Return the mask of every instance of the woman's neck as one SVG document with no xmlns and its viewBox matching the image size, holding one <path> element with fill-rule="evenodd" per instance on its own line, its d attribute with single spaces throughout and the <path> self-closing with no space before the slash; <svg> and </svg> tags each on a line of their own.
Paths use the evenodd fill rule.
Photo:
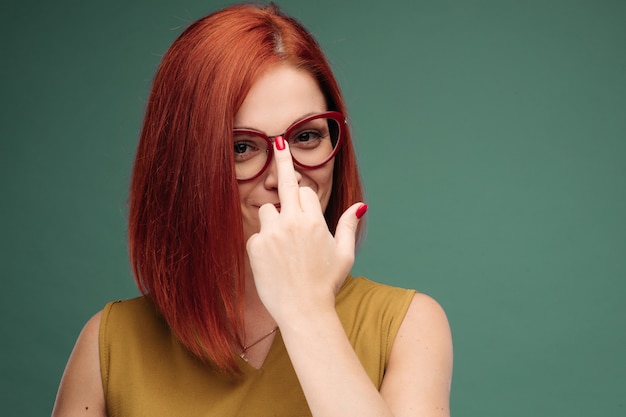
<svg viewBox="0 0 626 417">
<path fill-rule="evenodd" d="M 248 263 L 246 266 L 245 282 L 244 325 L 245 334 L 240 335 L 243 342 L 242 350 L 247 346 L 262 338 L 261 341 L 245 351 L 245 360 L 252 366 L 258 369 L 262 366 L 274 340 L 275 334 L 272 330 L 276 328 L 276 322 L 264 306 L 258 295 L 251 270 Z M 268 337 L 263 337 L 270 333 Z"/>
</svg>

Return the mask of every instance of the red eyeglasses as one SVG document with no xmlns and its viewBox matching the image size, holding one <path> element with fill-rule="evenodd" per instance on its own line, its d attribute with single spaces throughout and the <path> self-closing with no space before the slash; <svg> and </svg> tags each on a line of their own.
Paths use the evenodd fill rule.
<svg viewBox="0 0 626 417">
<path fill-rule="evenodd" d="M 272 143 L 277 136 L 282 136 L 288 143 L 295 165 L 307 169 L 314 169 L 322 166 L 332 159 L 336 154 L 344 135 L 345 118 L 340 112 L 330 111 L 309 116 L 294 123 L 281 135 L 269 136 L 262 132 L 251 129 L 234 129 L 233 134 L 235 168 L 237 181 L 247 181 L 256 178 L 264 172 L 270 164 L 273 153 Z"/>
</svg>

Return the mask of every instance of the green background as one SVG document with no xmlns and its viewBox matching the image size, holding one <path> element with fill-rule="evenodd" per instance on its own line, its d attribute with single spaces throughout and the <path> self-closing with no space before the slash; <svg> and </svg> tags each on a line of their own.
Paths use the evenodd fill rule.
<svg viewBox="0 0 626 417">
<path fill-rule="evenodd" d="M 369 204 L 368 233 L 353 271 L 382 282 L 416 288 L 437 298 L 449 315 L 455 341 L 455 369 L 452 397 L 453 416 L 626 416 L 626 90 L 626 1 L 576 1 L 438 0 L 381 2 L 324 0 L 282 2 L 283 8 L 304 22 L 326 50 L 347 99 Z M 0 338 L 0 403 L 6 416 L 49 415 L 63 369 L 82 324 L 108 301 L 137 295 L 126 257 L 125 223 L 128 180 L 149 85 L 162 53 L 187 24 L 228 2 L 204 1 L 82 1 L 34 2 L 13 0 L 1 3 L 0 128 Z"/>
</svg>

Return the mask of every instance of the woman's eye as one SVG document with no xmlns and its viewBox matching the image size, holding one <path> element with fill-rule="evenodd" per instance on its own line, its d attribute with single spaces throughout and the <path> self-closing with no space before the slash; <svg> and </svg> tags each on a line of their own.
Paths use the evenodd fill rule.
<svg viewBox="0 0 626 417">
<path fill-rule="evenodd" d="M 249 147 L 250 146 L 244 143 L 236 143 L 235 142 L 234 147 L 235 154 L 242 154 L 246 152 L 246 149 L 247 151 Z"/>
<path fill-rule="evenodd" d="M 259 150 L 257 146 L 253 143 L 245 141 L 239 141 L 234 143 L 234 148 L 235 160 L 238 162 L 247 160 L 253 157 Z"/>
<path fill-rule="evenodd" d="M 311 147 L 316 147 L 323 138 L 323 135 L 318 131 L 311 130 L 309 131 L 303 131 L 291 136 L 290 141 L 289 139 L 290 146 L 295 146 L 308 148 Z"/>
</svg>

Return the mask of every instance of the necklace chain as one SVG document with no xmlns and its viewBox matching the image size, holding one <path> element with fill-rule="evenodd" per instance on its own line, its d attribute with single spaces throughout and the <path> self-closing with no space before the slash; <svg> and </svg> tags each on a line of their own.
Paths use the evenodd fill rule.
<svg viewBox="0 0 626 417">
<path fill-rule="evenodd" d="M 247 346 L 242 346 L 242 350 L 239 356 L 247 362 L 246 353 L 249 349 L 256 345 L 267 338 L 273 334 L 278 330 L 278 326 L 275 326 L 271 331 Z"/>
</svg>

